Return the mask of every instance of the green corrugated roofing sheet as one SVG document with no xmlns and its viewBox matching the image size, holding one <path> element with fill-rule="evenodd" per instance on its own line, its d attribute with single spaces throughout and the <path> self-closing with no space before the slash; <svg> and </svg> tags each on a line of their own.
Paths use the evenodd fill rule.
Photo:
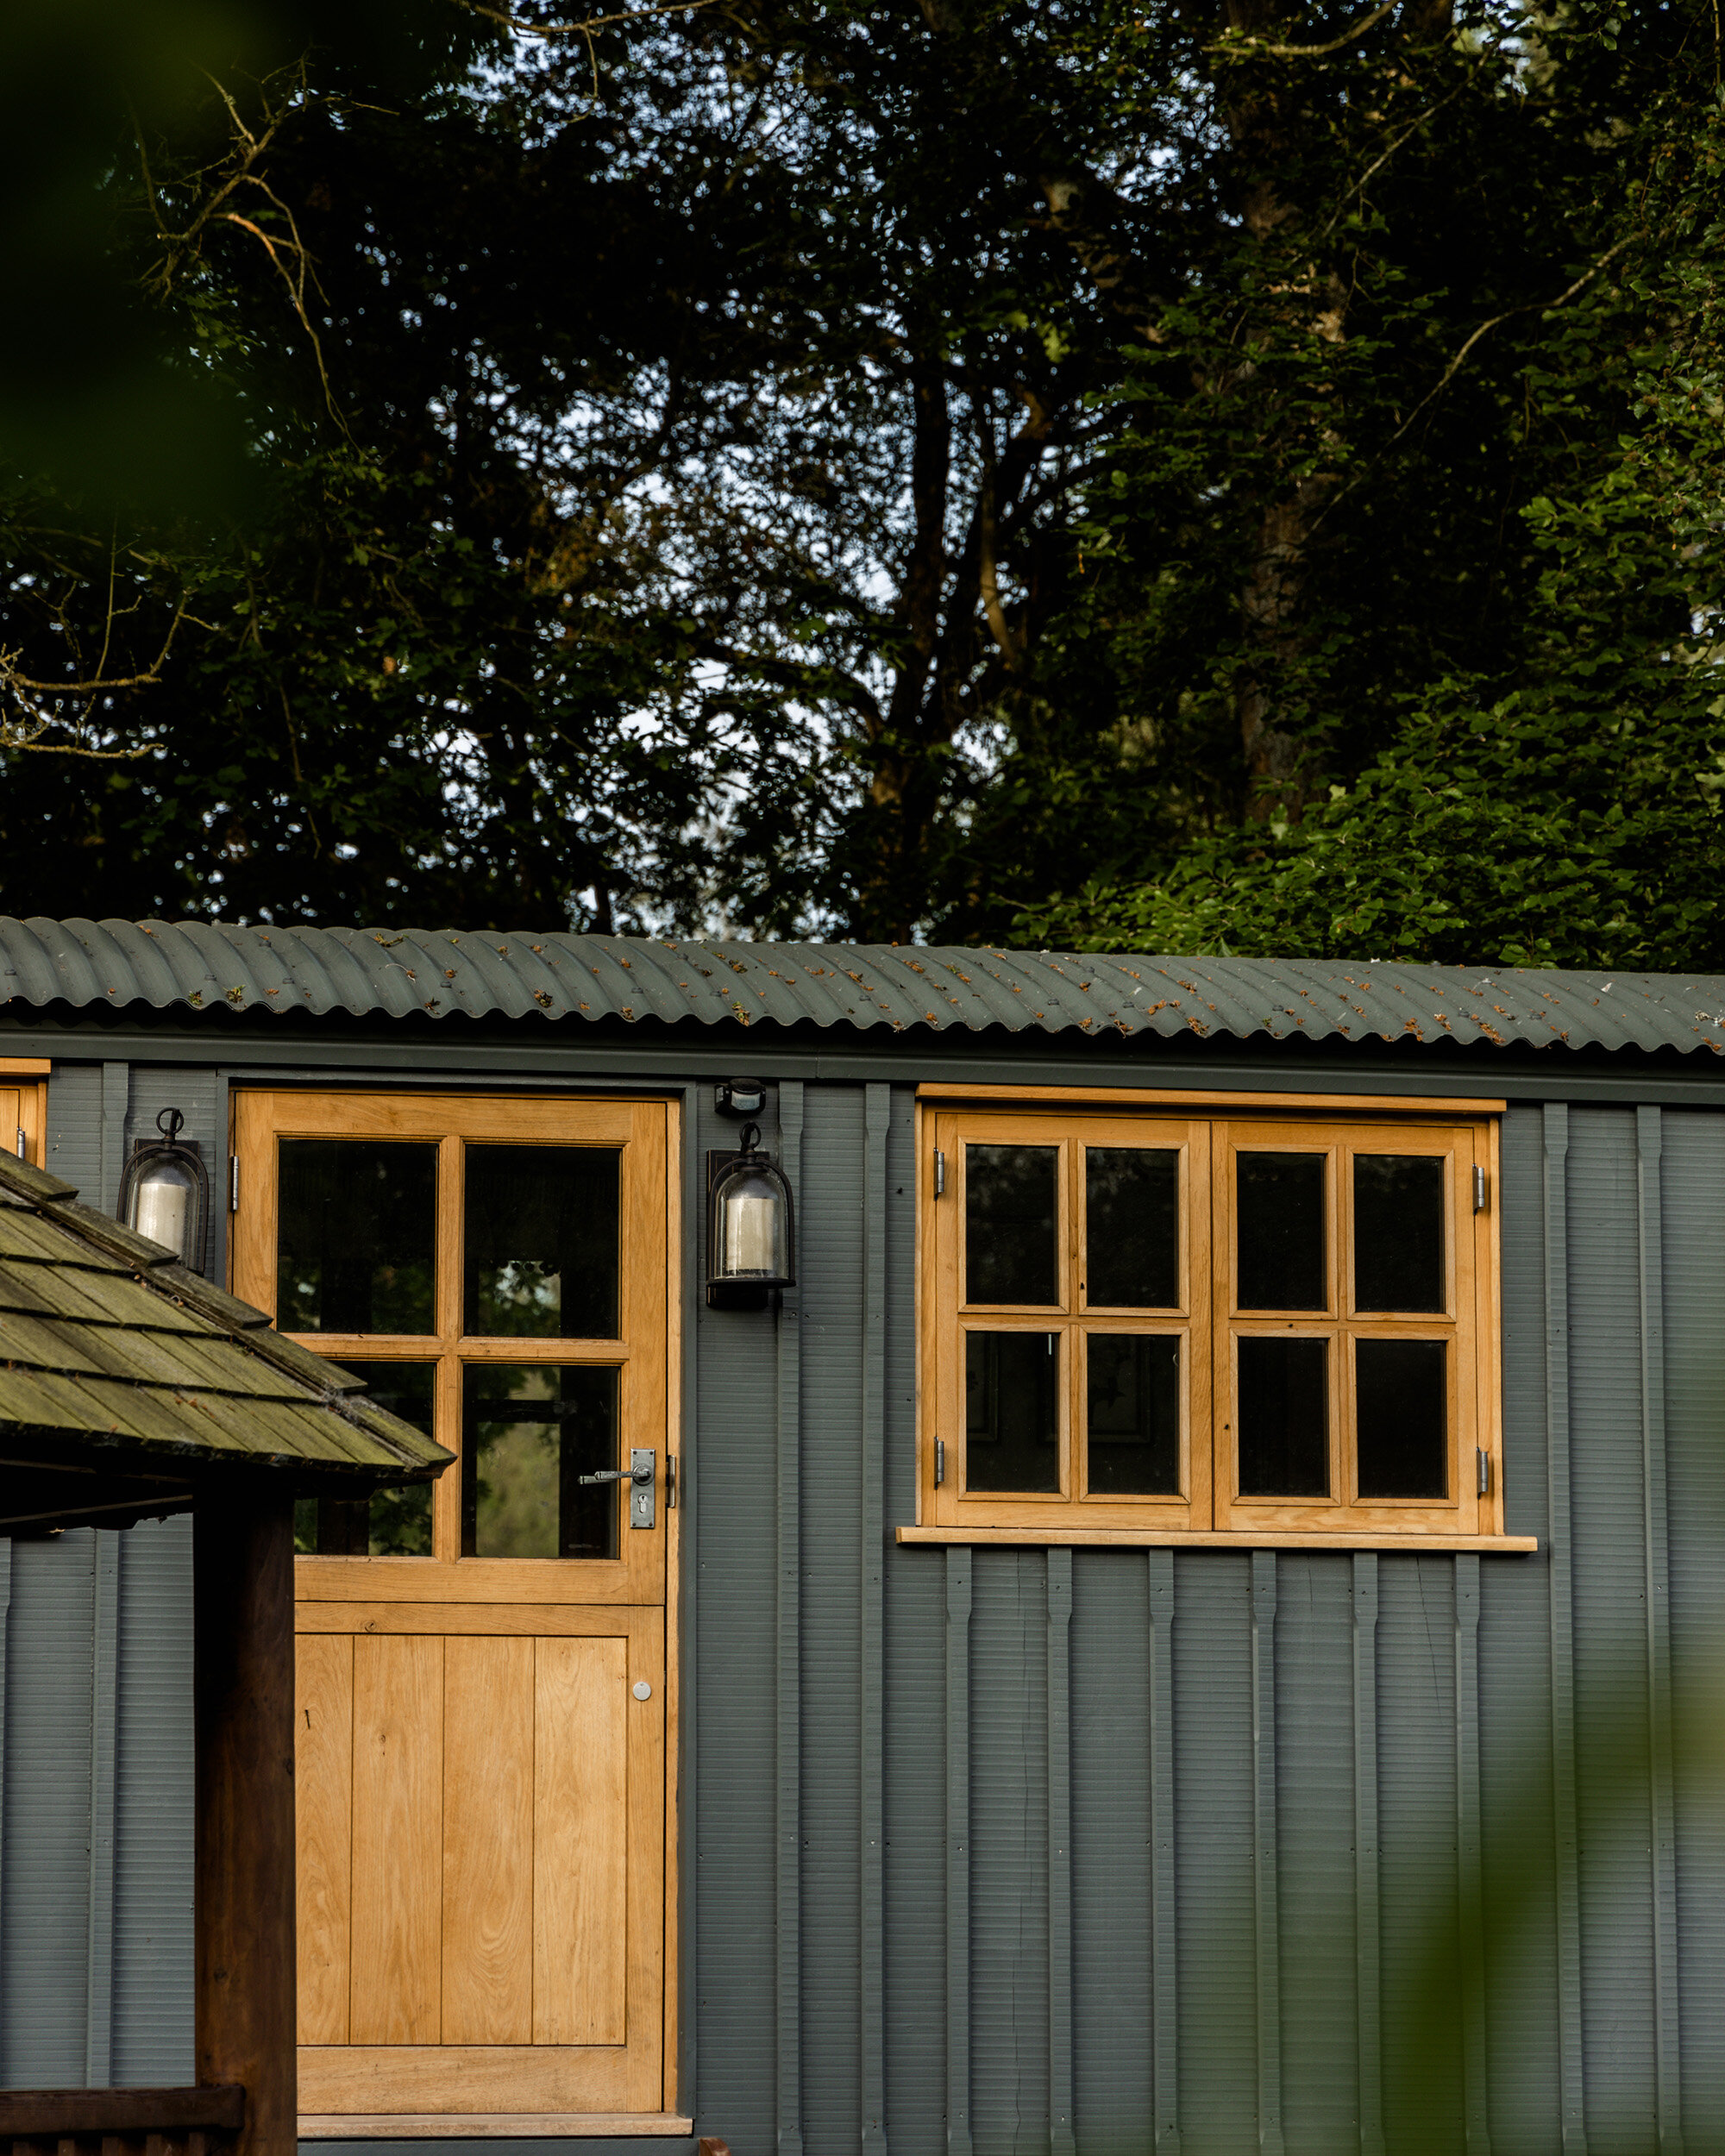
<svg viewBox="0 0 1725 2156">
<path fill-rule="evenodd" d="M 338 1012 L 418 1020 L 498 1017 L 568 1023 L 652 1020 L 708 1027 L 802 1025 L 850 1032 L 1006 1030 L 1090 1036 L 1462 1040 L 1499 1045 L 1725 1050 L 1725 977 L 1617 975 L 1400 964 L 1073 954 L 1000 949 L 711 942 L 521 932 L 364 930 L 0 917 L 0 1004 L 196 1012 Z"/>
<path fill-rule="evenodd" d="M 28 1431 L 39 1446 L 45 1436 L 63 1432 L 69 1448 L 101 1441 L 181 1466 L 223 1461 L 352 1478 L 356 1489 L 425 1479 L 452 1457 L 417 1429 L 365 1398 L 361 1380 L 273 1332 L 267 1317 L 190 1272 L 166 1250 L 78 1202 L 70 1185 L 0 1153 L 0 1432 Z"/>
</svg>

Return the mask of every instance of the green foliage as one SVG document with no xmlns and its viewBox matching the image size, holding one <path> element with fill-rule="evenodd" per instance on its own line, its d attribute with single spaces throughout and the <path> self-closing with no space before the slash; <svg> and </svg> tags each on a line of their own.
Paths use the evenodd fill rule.
<svg viewBox="0 0 1725 2156">
<path fill-rule="evenodd" d="M 1499 203 L 1437 281 L 1396 261 L 1408 237 L 1384 205 L 1354 218 L 1348 348 L 1329 351 L 1284 317 L 1264 337 L 1281 372 L 1267 413 L 1253 381 L 1220 442 L 1171 414 L 1158 356 L 1133 379 L 1145 410 L 1099 496 L 1087 542 L 1105 566 L 1094 619 L 1119 658 L 1163 691 L 1153 722 L 1169 741 L 1208 721 L 1218 741 L 1239 712 L 1242 680 L 1270 674 L 1295 769 L 1198 805 L 1180 839 L 1095 865 L 1070 896 L 1024 907 L 1019 933 L 1082 946 L 1659 968 L 1725 964 L 1719 790 L 1725 767 L 1717 543 L 1725 487 L 1719 353 L 1722 120 L 1700 16 L 1655 10 L 1634 45 L 1578 8 L 1564 38 L 1482 86 L 1483 58 L 1450 90 L 1458 134 Z M 1278 642 L 1228 596 L 1251 588 L 1254 539 L 1233 497 L 1290 500 L 1321 465 L 1327 479 L 1300 542 L 1297 604 Z M 1406 208 L 1453 200 L 1428 172 Z M 1568 204 L 1542 263 L 1536 222 Z M 1446 154 L 1433 116 L 1423 155 Z"/>
</svg>

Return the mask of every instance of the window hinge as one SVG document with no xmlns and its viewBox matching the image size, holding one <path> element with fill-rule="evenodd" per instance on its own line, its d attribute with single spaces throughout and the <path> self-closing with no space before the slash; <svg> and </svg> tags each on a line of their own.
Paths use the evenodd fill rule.
<svg viewBox="0 0 1725 2156">
<path fill-rule="evenodd" d="M 934 1481 L 937 1488 L 944 1484 L 945 1475 L 945 1445 L 944 1440 L 937 1438 L 935 1442 L 935 1470 Z"/>
<path fill-rule="evenodd" d="M 938 1198 L 944 1194 L 945 1187 L 945 1155 L 944 1150 L 937 1150 L 934 1154 L 934 1195 Z"/>
<path fill-rule="evenodd" d="M 240 1171 L 238 1156 L 230 1155 L 229 1164 L 229 1201 L 230 1213 L 237 1213 L 238 1204 Z"/>
<path fill-rule="evenodd" d="M 1487 1183 L 1486 1171 L 1483 1166 L 1475 1165 L 1473 1171 L 1473 1211 L 1477 1213 L 1486 1209 Z"/>
<path fill-rule="evenodd" d="M 1490 1487 L 1490 1458 L 1484 1448 L 1477 1448 L 1477 1495 L 1482 1497 L 1488 1495 Z"/>
</svg>

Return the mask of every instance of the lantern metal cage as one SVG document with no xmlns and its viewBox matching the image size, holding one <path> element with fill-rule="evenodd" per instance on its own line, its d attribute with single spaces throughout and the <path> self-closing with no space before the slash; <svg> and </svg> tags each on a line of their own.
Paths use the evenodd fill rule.
<svg viewBox="0 0 1725 2156">
<path fill-rule="evenodd" d="M 180 1138 L 185 1119 L 178 1108 L 167 1108 L 155 1119 L 160 1139 L 136 1141 L 124 1170 L 117 1208 L 118 1217 L 136 1232 L 172 1250 L 188 1269 L 202 1273 L 209 1218 L 209 1178 L 198 1143 Z"/>
<path fill-rule="evenodd" d="M 794 1217 L 790 1186 L 769 1154 L 761 1147 L 759 1127 L 750 1122 L 742 1129 L 737 1152 L 709 1154 L 708 1301 L 727 1307 L 761 1307 L 770 1291 L 795 1285 Z"/>
</svg>

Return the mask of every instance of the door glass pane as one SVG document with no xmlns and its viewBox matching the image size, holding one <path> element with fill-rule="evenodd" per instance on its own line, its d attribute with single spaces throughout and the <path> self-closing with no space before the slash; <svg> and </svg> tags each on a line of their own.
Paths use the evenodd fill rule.
<svg viewBox="0 0 1725 2156">
<path fill-rule="evenodd" d="M 582 1487 L 580 1476 L 618 1466 L 618 1371 L 613 1368 L 490 1364 L 464 1369 L 462 1461 L 463 1555 L 486 1557 L 614 1557 L 618 1553 L 618 1484 Z"/>
<path fill-rule="evenodd" d="M 1362 1499 L 1446 1499 L 1448 1495 L 1448 1443 L 1446 1344 L 1440 1340 L 1361 1339 L 1356 1343 L 1358 1496 Z"/>
<path fill-rule="evenodd" d="M 432 1555 L 432 1483 L 377 1492 L 368 1500 L 303 1499 L 295 1501 L 296 1551 L 302 1554 L 425 1556 Z M 369 1398 L 376 1404 L 433 1437 L 433 1364 L 348 1360 L 343 1366 L 367 1382 Z"/>
<path fill-rule="evenodd" d="M 1179 1303 L 1178 1152 L 1170 1149 L 1087 1148 L 1085 1156 L 1086 1200 L 1086 1294 L 1089 1307 L 1173 1308 Z"/>
<path fill-rule="evenodd" d="M 1328 1404 L 1327 1375 L 1327 1341 L 1320 1338 L 1245 1337 L 1239 1338 L 1239 1492 L 1242 1497 L 1320 1497 L 1329 1495 Z"/>
<path fill-rule="evenodd" d="M 1355 1307 L 1364 1312 L 1441 1312 L 1446 1307 L 1445 1270 L 1445 1162 L 1442 1157 L 1361 1155 L 1353 1159 Z"/>
<path fill-rule="evenodd" d="M 1320 1310 L 1327 1308 L 1324 1155 L 1240 1152 L 1236 1158 L 1239 1308 L 1258 1310 Z"/>
<path fill-rule="evenodd" d="M 970 1145 L 966 1148 L 966 1296 L 970 1304 L 1055 1305 L 1058 1303 L 1057 1236 L 1057 1148 L 1051 1147 Z"/>
<path fill-rule="evenodd" d="M 425 1334 L 434 1331 L 436 1150 L 436 1144 L 285 1138 L 279 1144 L 277 1324 L 283 1332 Z"/>
<path fill-rule="evenodd" d="M 968 1489 L 1034 1494 L 1054 1493 L 1059 1490 L 1058 1335 L 1041 1332 L 972 1332 L 966 1334 L 966 1486 Z"/>
<path fill-rule="evenodd" d="M 470 1144 L 466 1148 L 465 1278 L 464 1329 L 469 1335 L 615 1339 L 618 1323 L 618 1225 L 620 1153 L 613 1148 Z"/>
<path fill-rule="evenodd" d="M 1163 1336 L 1090 1333 L 1087 1344 L 1087 1410 L 1088 1488 L 1090 1495 L 1177 1495 L 1179 1488 L 1179 1339 Z"/>
</svg>

